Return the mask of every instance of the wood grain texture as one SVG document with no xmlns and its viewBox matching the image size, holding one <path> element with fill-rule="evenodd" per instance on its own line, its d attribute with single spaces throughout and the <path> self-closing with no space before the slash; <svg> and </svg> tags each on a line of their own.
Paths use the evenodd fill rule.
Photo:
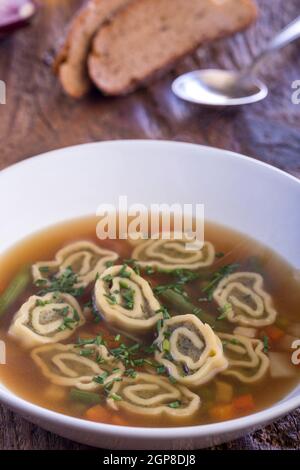
<svg viewBox="0 0 300 470">
<path fill-rule="evenodd" d="M 291 104 L 292 82 L 300 77 L 300 65 L 299 42 L 290 46 L 262 66 L 261 73 L 270 88 L 270 95 L 265 102 L 233 110 L 204 108 L 185 103 L 177 99 L 170 90 L 171 81 L 178 73 L 206 66 L 234 68 L 245 65 L 258 53 L 270 37 L 300 13 L 300 0 L 259 0 L 261 15 L 257 24 L 244 34 L 240 34 L 230 39 L 217 42 L 182 61 L 169 75 L 149 87 L 124 98 L 104 98 L 96 91 L 78 102 L 63 95 L 60 87 L 51 71 L 50 65 L 55 45 L 71 15 L 82 2 L 78 0 L 40 0 L 41 8 L 31 27 L 22 30 L 0 42 L 0 78 L 7 84 L 7 104 L 0 106 L 0 169 L 38 153 L 70 145 L 94 141 L 135 138 L 179 140 L 209 145 L 240 152 L 269 163 L 290 173 L 300 177 L 300 105 Z M 81 445 L 61 438 L 27 422 L 2 406 L 0 410 L 0 449 L 85 449 Z M 273 424 L 236 441 L 220 446 L 215 449 L 300 449 L 300 409 Z"/>
</svg>

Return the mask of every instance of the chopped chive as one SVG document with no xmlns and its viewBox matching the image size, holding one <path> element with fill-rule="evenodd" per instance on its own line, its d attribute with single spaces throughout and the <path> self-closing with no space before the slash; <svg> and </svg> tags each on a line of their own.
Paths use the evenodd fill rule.
<svg viewBox="0 0 300 470">
<path fill-rule="evenodd" d="M 222 279 L 231 274 L 237 269 L 239 268 L 239 264 L 229 264 L 231 265 L 226 265 L 222 267 L 217 271 L 213 273 L 210 280 L 206 285 L 206 286 L 202 288 L 202 292 L 206 294 L 209 300 L 212 300 L 214 291 Z"/>
<path fill-rule="evenodd" d="M 107 268 L 112 267 L 114 264 L 112 261 L 109 261 L 105 262 L 106 269 Z"/>
<path fill-rule="evenodd" d="M 112 393 L 108 396 L 111 398 L 115 401 L 121 401 L 122 399 L 123 398 L 119 395 L 115 393 Z"/>
<path fill-rule="evenodd" d="M 104 294 L 104 297 L 106 297 L 109 304 L 110 303 L 111 305 L 115 305 L 117 302 L 116 297 L 112 294 Z"/>
<path fill-rule="evenodd" d="M 93 354 L 93 350 L 91 349 L 83 349 L 79 351 L 79 355 L 84 357 L 88 357 L 92 355 Z"/>
<path fill-rule="evenodd" d="M 173 384 L 177 383 L 177 380 L 171 375 L 169 375 L 168 380 Z"/>
<path fill-rule="evenodd" d="M 221 307 L 218 309 L 221 313 L 221 315 L 217 317 L 217 320 L 223 320 L 227 318 L 229 310 L 231 310 L 232 306 L 230 303 L 226 303 L 223 307 Z"/>
<path fill-rule="evenodd" d="M 122 268 L 121 269 L 118 274 L 119 276 L 123 278 L 127 278 L 127 279 L 131 277 L 131 273 L 128 271 L 127 270 L 128 266 L 127 264 L 123 264 Z"/>
<path fill-rule="evenodd" d="M 162 313 L 163 315 L 164 320 L 170 319 L 171 317 L 169 313 L 167 308 L 163 306 L 164 307 L 162 307 L 154 312 L 158 314 L 158 313 Z"/>
<path fill-rule="evenodd" d="M 101 375 L 95 376 L 93 379 L 93 381 L 99 384 L 104 384 L 104 383 L 108 376 L 109 375 L 108 372 L 104 371 Z"/>
<path fill-rule="evenodd" d="M 110 283 L 113 279 L 112 275 L 110 274 L 107 275 L 102 278 L 104 282 Z"/>
<path fill-rule="evenodd" d="M 181 402 L 178 400 L 176 401 L 175 401 L 171 403 L 168 404 L 168 407 L 175 409 L 179 408 L 181 406 Z"/>
<path fill-rule="evenodd" d="M 154 274 L 155 273 L 155 269 L 151 266 L 146 266 L 145 269 L 145 274 L 150 275 Z"/>
<path fill-rule="evenodd" d="M 39 272 L 42 274 L 44 273 L 48 273 L 50 270 L 48 266 L 44 266 L 39 268 Z"/>
<path fill-rule="evenodd" d="M 169 352 L 170 350 L 170 343 L 168 339 L 164 339 L 162 345 L 163 351 L 165 352 Z"/>
<path fill-rule="evenodd" d="M 157 367 L 156 370 L 157 374 L 161 375 L 165 373 L 166 371 L 166 370 L 165 366 L 161 365 Z"/>
<path fill-rule="evenodd" d="M 269 337 L 266 335 L 264 335 L 263 340 L 264 347 L 263 349 L 265 353 L 268 353 L 269 349 Z"/>
</svg>

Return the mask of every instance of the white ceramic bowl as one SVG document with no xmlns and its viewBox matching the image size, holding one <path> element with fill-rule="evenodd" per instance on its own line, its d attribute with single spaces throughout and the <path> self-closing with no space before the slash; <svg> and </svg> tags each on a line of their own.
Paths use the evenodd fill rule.
<svg viewBox="0 0 300 470">
<path fill-rule="evenodd" d="M 31 233 L 55 223 L 80 216 L 94 213 L 101 202 L 116 203 L 120 195 L 127 195 L 129 204 L 136 202 L 147 204 L 157 203 L 204 203 L 206 219 L 225 225 L 251 236 L 277 251 L 296 268 L 300 268 L 299 234 L 300 230 L 300 181 L 270 166 L 240 155 L 221 150 L 182 143 L 154 141 L 117 141 L 102 143 L 95 143 L 68 148 L 52 152 L 25 161 L 0 172 L 0 214 L 1 226 L 0 253 Z M 222 423 L 191 427 L 161 429 L 131 428 L 94 423 L 62 415 L 34 405 L 16 396 L 0 384 L 0 397 L 1 401 L 34 423 L 68 438 L 87 444 L 104 448 L 133 449 L 163 449 L 200 448 L 227 441 L 266 424 L 300 406 L 300 392 L 299 388 L 279 403 L 261 412 L 245 417 Z"/>
</svg>

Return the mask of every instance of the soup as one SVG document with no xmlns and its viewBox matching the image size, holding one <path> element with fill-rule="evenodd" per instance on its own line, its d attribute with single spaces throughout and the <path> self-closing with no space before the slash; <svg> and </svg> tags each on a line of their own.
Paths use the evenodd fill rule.
<svg viewBox="0 0 300 470">
<path fill-rule="evenodd" d="M 162 427 L 196 425 L 233 419 L 259 411 L 283 398 L 297 385 L 300 367 L 292 362 L 293 344 L 300 336 L 299 306 L 300 302 L 299 280 L 294 269 L 267 248 L 237 232 L 212 224 L 206 224 L 204 247 L 198 253 L 184 250 L 184 240 L 144 240 L 134 243 L 128 240 L 97 240 L 95 218 L 87 218 L 59 225 L 28 238 L 2 257 L 0 275 L 0 339 L 5 342 L 7 363 L 0 366 L 1 381 L 16 394 L 33 403 L 61 413 L 92 421 L 128 426 Z"/>
</svg>

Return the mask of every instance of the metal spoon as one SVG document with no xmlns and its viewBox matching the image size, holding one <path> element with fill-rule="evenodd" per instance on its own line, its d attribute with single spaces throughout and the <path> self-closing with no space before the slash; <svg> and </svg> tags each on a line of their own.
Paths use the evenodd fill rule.
<svg viewBox="0 0 300 470">
<path fill-rule="evenodd" d="M 172 87 L 173 92 L 180 98 L 195 103 L 216 106 L 230 106 L 247 104 L 257 102 L 265 98 L 268 94 L 268 89 L 266 85 L 255 76 L 256 69 L 264 58 L 270 53 L 280 49 L 300 37 L 300 16 L 273 38 L 264 51 L 245 69 L 239 72 L 214 69 L 201 70 L 190 72 L 180 76 L 173 82 Z"/>
</svg>

